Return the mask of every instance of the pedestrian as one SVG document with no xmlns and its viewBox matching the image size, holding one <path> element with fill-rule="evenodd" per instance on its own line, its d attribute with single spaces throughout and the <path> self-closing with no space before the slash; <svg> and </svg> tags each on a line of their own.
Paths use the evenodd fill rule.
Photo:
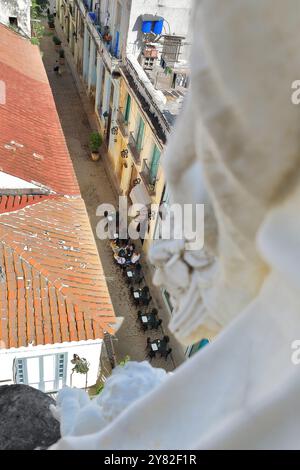
<svg viewBox="0 0 300 470">
<path fill-rule="evenodd" d="M 139 260 L 141 255 L 135 251 L 134 251 L 130 259 L 130 260 L 132 264 L 136 264 Z"/>
<path fill-rule="evenodd" d="M 114 258 L 118 265 L 122 265 L 126 264 L 126 259 L 123 257 L 116 254 L 114 254 Z"/>
<path fill-rule="evenodd" d="M 54 71 L 57 75 L 61 75 L 61 72 L 60 67 L 58 63 L 58 61 L 56 61 L 56 64 L 53 69 Z"/>
</svg>

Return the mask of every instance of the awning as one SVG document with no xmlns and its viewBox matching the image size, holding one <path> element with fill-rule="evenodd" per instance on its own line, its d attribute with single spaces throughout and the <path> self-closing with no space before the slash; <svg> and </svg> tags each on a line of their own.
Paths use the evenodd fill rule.
<svg viewBox="0 0 300 470">
<path fill-rule="evenodd" d="M 148 192 L 143 182 L 141 181 L 140 183 L 135 185 L 131 191 L 129 196 L 133 204 L 142 204 L 146 206 L 148 206 L 151 204 L 151 200 L 149 196 Z"/>
</svg>

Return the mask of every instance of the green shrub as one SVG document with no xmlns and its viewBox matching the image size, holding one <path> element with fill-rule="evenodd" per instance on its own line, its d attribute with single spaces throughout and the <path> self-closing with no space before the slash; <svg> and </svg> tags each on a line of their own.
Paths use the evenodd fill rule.
<svg viewBox="0 0 300 470">
<path fill-rule="evenodd" d="M 59 53 L 59 57 L 61 58 L 65 58 L 65 53 L 63 49 L 60 49 Z"/>
<path fill-rule="evenodd" d="M 79 356 L 75 355 L 74 359 L 70 362 L 75 365 L 74 366 L 72 369 L 73 372 L 76 372 L 82 374 L 86 374 L 88 373 L 90 364 L 89 364 L 85 358 L 80 358 Z"/>
<path fill-rule="evenodd" d="M 98 384 L 95 391 L 96 395 L 100 394 L 104 388 L 104 383 L 99 383 L 101 384 Z"/>
<path fill-rule="evenodd" d="M 53 28 L 55 27 L 55 23 L 54 16 L 53 14 L 49 14 L 47 19 L 49 28 Z"/>
<path fill-rule="evenodd" d="M 92 152 L 98 152 L 100 147 L 102 143 L 102 139 L 101 135 L 97 132 L 92 132 L 94 133 L 91 133 L 89 141 L 90 148 Z"/>
<path fill-rule="evenodd" d="M 126 355 L 124 359 L 121 361 L 120 361 L 118 365 L 123 367 L 129 360 L 130 362 L 130 356 L 128 355 Z"/>
<path fill-rule="evenodd" d="M 31 40 L 30 38 L 31 44 L 39 46 L 40 44 L 40 42 L 38 38 L 34 37 L 32 37 Z"/>
<path fill-rule="evenodd" d="M 53 41 L 55 45 L 61 45 L 61 41 L 57 36 L 53 36 Z"/>
<path fill-rule="evenodd" d="M 164 71 L 165 75 L 170 75 L 172 72 L 172 68 L 167 66 L 168 67 L 165 67 Z"/>
</svg>

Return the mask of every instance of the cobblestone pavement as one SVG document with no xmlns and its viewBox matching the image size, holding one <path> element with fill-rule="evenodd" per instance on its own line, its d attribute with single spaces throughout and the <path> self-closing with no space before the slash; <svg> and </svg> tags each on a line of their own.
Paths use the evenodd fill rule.
<svg viewBox="0 0 300 470">
<path fill-rule="evenodd" d="M 53 69 L 58 57 L 53 44 L 52 37 L 49 33 L 43 39 L 41 45 L 44 63 L 56 104 L 57 109 L 68 147 L 79 183 L 82 195 L 86 205 L 92 228 L 94 232 L 99 219 L 96 215 L 96 207 L 103 202 L 115 204 L 116 196 L 107 176 L 103 161 L 93 162 L 89 159 L 88 139 L 91 131 L 88 106 L 84 91 L 80 89 L 78 80 L 72 72 L 73 63 L 69 51 L 66 50 L 66 58 L 71 63 L 62 67 L 62 76 L 57 76 Z M 116 336 L 117 338 L 114 343 L 117 359 L 121 360 L 127 355 L 133 360 L 143 360 L 145 356 L 145 348 L 147 335 L 154 339 L 163 336 L 161 331 L 151 331 L 144 333 L 140 331 L 136 322 L 137 310 L 131 303 L 128 286 L 124 282 L 120 268 L 113 263 L 112 253 L 107 241 L 103 241 L 96 238 L 96 242 L 116 315 L 124 317 L 124 321 Z M 175 365 L 179 364 L 182 352 L 177 355 L 174 346 L 175 340 L 171 337 L 170 344 L 173 349 L 173 357 L 169 357 L 167 361 L 159 358 L 153 359 L 152 365 L 156 367 L 163 367 L 168 370 L 173 370 Z"/>
</svg>

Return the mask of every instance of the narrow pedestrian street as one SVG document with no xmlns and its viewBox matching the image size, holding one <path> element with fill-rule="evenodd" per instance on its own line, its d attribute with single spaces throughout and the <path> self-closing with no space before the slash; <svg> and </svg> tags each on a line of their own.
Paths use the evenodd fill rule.
<svg viewBox="0 0 300 470">
<path fill-rule="evenodd" d="M 82 196 L 85 202 L 93 231 L 95 236 L 96 226 L 100 219 L 96 214 L 98 204 L 107 203 L 116 204 L 116 196 L 106 173 L 103 161 L 94 162 L 90 160 L 88 143 L 91 130 L 90 122 L 86 112 L 87 100 L 84 90 L 80 90 L 74 79 L 71 68 L 66 60 L 60 77 L 52 70 L 59 56 L 54 47 L 51 34 L 47 33 L 41 42 L 41 48 L 43 55 L 43 60 L 55 101 L 58 113 L 80 187 Z M 137 309 L 132 303 L 129 296 L 129 288 L 125 283 L 119 267 L 114 264 L 111 249 L 107 240 L 100 240 L 95 237 L 98 250 L 105 274 L 116 316 L 124 317 L 123 324 L 117 334 L 117 339 L 114 343 L 117 360 L 120 361 L 128 355 L 130 359 L 140 361 L 145 358 L 146 341 L 148 336 L 153 339 L 163 336 L 161 331 L 149 331 L 145 333 L 141 332 L 137 323 Z M 153 366 L 173 370 L 179 363 L 174 352 L 168 360 L 156 358 L 151 362 Z M 171 337 L 171 347 L 174 348 Z"/>
</svg>

